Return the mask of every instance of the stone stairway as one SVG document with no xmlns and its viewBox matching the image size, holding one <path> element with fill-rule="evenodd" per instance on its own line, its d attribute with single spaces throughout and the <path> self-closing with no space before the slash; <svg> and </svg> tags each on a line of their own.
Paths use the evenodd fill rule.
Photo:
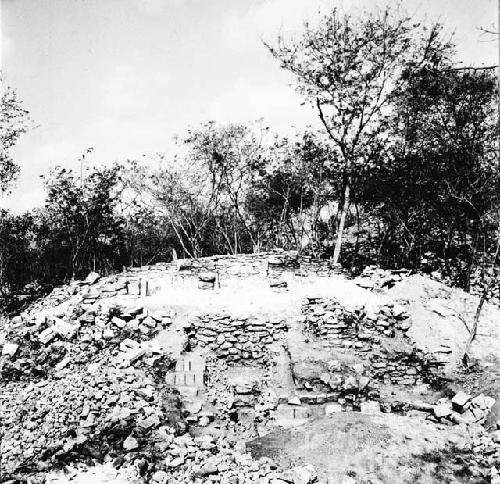
<svg viewBox="0 0 500 484">
<path fill-rule="evenodd" d="M 191 423 L 205 426 L 209 423 L 212 412 L 202 411 L 206 406 L 206 400 L 204 378 L 205 369 L 206 365 L 205 358 L 195 353 L 187 353 L 178 358 L 175 370 L 165 376 L 166 383 L 178 389 L 182 399 L 184 409 L 190 414 L 187 418 Z"/>
<path fill-rule="evenodd" d="M 198 390 L 202 389 L 204 385 L 205 359 L 199 355 L 193 354 L 186 354 L 177 360 L 175 371 L 166 375 L 166 383 L 178 388 L 183 387 L 191 387 Z"/>
</svg>

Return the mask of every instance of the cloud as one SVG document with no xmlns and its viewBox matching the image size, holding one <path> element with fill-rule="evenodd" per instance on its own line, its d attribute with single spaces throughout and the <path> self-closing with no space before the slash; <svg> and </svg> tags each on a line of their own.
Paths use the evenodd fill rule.
<svg viewBox="0 0 500 484">
<path fill-rule="evenodd" d="M 272 126 L 273 130 L 285 134 L 293 129 L 292 123 L 298 128 L 302 128 L 309 124 L 317 124 L 316 115 L 308 105 L 301 106 L 302 98 L 294 92 L 292 88 L 278 82 L 262 85 L 253 84 L 244 79 L 240 79 L 233 86 L 222 95 L 214 99 L 209 108 L 207 113 L 210 119 L 214 119 L 220 122 L 250 122 L 264 117 L 264 122 Z"/>
<path fill-rule="evenodd" d="M 95 148 L 94 156 L 101 163 L 110 163 L 128 158 L 135 158 L 145 153 L 162 152 L 171 142 L 171 134 L 165 129 L 166 121 L 160 116 L 151 116 L 147 118 L 129 119 L 110 116 L 101 116 L 88 125 L 86 136 L 93 141 Z"/>
<path fill-rule="evenodd" d="M 87 147 L 78 146 L 72 143 L 66 142 L 60 142 L 58 143 L 48 143 L 43 145 L 34 152 L 32 158 L 33 162 L 32 165 L 43 167 L 58 165 L 67 165 L 76 161 Z"/>
<path fill-rule="evenodd" d="M 381 4 L 370 0 L 260 0 L 251 4 L 245 12 L 236 9 L 227 11 L 222 20 L 222 33 L 225 39 L 229 44 L 238 49 L 250 47 L 258 39 L 271 42 L 281 33 L 286 35 L 300 32 L 305 22 L 313 25 L 322 15 L 331 11 L 334 7 L 346 12 L 359 13 L 366 9 L 372 10 Z M 387 0 L 387 3 L 396 5 L 399 0 Z"/>
<path fill-rule="evenodd" d="M 168 2 L 164 0 L 132 0 L 134 5 L 140 12 L 150 16 L 154 16 L 162 12 L 167 5 Z"/>
<path fill-rule="evenodd" d="M 12 211 L 13 213 L 20 214 L 42 205 L 45 199 L 45 192 L 40 181 L 38 181 L 29 185 L 24 183 L 22 187 L 14 188 L 11 194 L 0 198 L 0 208 L 6 209 Z"/>
<path fill-rule="evenodd" d="M 3 32 L 2 35 L 0 45 L 0 66 L 3 70 L 6 66 L 6 64 L 13 53 L 13 43 L 10 37 Z M 1 23 L 1 17 L 0 20 Z M 0 8 L 1 10 L 1 5 Z"/>
<path fill-rule="evenodd" d="M 190 1 L 188 0 L 131 0 L 133 4 L 139 12 L 148 16 L 156 16 L 164 12 L 167 8 L 169 9 L 181 7 Z"/>
<path fill-rule="evenodd" d="M 235 48 L 245 48 L 255 44 L 255 38 L 270 41 L 282 30 L 287 32 L 297 30 L 303 25 L 304 21 L 316 18 L 320 9 L 324 10 L 331 7 L 331 3 L 326 0 L 262 0 L 254 3 L 242 14 L 240 10 L 229 10 L 223 17 L 221 25 L 222 33 L 226 41 Z"/>
<path fill-rule="evenodd" d="M 79 166 L 77 161 L 86 147 L 81 146 L 68 142 L 60 142 L 56 143 L 48 143 L 44 144 L 34 151 L 32 155 L 24 159 L 21 168 L 21 175 L 18 181 L 15 183 L 11 193 L 6 196 L 0 197 L 0 207 L 9 209 L 15 213 L 22 213 L 32 208 L 43 204 L 45 197 L 45 191 L 39 174 L 47 174 L 52 167 L 59 165 L 69 168 L 77 169 Z"/>
<path fill-rule="evenodd" d="M 166 80 L 165 76 L 150 75 L 147 73 L 139 73 L 134 67 L 124 66 L 118 67 L 101 81 L 99 88 L 101 96 L 101 102 L 107 114 L 112 116 L 133 118 L 141 115 L 155 104 L 155 94 L 157 94 L 159 87 L 166 84 Z"/>
</svg>

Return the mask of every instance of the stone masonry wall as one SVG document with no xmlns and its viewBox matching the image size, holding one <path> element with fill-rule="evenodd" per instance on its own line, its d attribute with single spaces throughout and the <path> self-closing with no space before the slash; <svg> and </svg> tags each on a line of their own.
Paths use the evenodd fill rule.
<svg viewBox="0 0 500 484">
<path fill-rule="evenodd" d="M 335 299 L 309 298 L 303 303 L 303 320 L 306 330 L 324 341 L 325 346 L 333 348 L 350 348 L 369 362 L 369 370 L 370 376 L 386 383 L 402 385 L 411 385 L 423 383 L 432 383 L 438 379 L 441 362 L 415 348 L 405 334 L 411 325 L 403 307 L 391 304 L 381 307 L 378 313 L 367 311 L 364 307 L 346 308 Z"/>
<path fill-rule="evenodd" d="M 329 342 L 332 346 L 354 348 L 361 352 L 371 351 L 375 347 L 379 346 L 381 336 L 394 337 L 396 330 L 406 331 L 409 327 L 406 314 L 401 306 L 389 305 L 382 307 L 380 312 L 376 313 L 367 312 L 364 307 L 346 308 L 334 299 L 308 298 L 303 305 L 304 322 L 308 330 Z"/>
<path fill-rule="evenodd" d="M 90 307 L 97 301 L 118 296 L 145 296 L 153 294 L 162 287 L 169 284 L 175 287 L 186 285 L 198 286 L 200 277 L 207 273 L 214 273 L 217 279 L 217 283 L 223 286 L 232 279 L 256 276 L 260 277 L 279 278 L 283 273 L 293 274 L 300 277 L 308 275 L 329 276 L 334 272 L 327 260 L 315 260 L 309 257 L 301 257 L 293 252 L 276 252 L 271 252 L 251 254 L 214 256 L 197 259 L 183 259 L 168 263 L 159 263 L 153 265 L 126 269 L 121 273 L 104 277 L 91 273 L 84 281 L 73 281 L 66 285 L 55 288 L 50 294 L 30 309 L 36 309 L 37 305 L 46 307 L 57 305 L 74 297 L 78 297 L 83 307 Z"/>
<path fill-rule="evenodd" d="M 210 348 L 218 358 L 224 359 L 228 362 L 237 362 L 243 360 L 252 360 L 258 364 L 267 364 L 270 345 L 279 340 L 287 329 L 286 322 L 279 320 L 272 321 L 253 318 L 238 318 L 227 315 L 204 315 L 194 321 L 190 333 L 190 339 L 197 345 Z"/>
</svg>

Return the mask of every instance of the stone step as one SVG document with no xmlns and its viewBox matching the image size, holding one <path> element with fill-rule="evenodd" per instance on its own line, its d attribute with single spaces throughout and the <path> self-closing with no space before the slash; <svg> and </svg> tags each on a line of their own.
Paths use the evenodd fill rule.
<svg viewBox="0 0 500 484">
<path fill-rule="evenodd" d="M 179 392 L 182 398 L 188 400 L 193 401 L 202 395 L 203 395 L 203 391 L 200 388 L 191 386 L 180 386 L 182 387 L 178 387 Z"/>
<path fill-rule="evenodd" d="M 287 427 L 297 425 L 299 425 L 312 416 L 311 410 L 307 407 L 303 406 L 298 406 L 285 404 L 281 404 L 276 408 L 274 424 L 280 426 Z"/>
<path fill-rule="evenodd" d="M 181 371 L 177 371 L 172 373 L 167 373 L 165 376 L 165 382 L 166 384 L 178 387 L 185 386 L 190 386 L 198 388 L 204 386 L 203 379 L 203 375 L 198 372 Z"/>
</svg>

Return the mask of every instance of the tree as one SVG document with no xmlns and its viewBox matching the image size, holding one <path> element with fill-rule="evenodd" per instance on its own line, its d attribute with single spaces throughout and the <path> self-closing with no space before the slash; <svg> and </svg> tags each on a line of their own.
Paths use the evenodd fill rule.
<svg viewBox="0 0 500 484">
<path fill-rule="evenodd" d="M 342 239 L 351 193 L 359 168 L 372 163 L 382 142 L 387 139 L 388 122 L 393 106 L 394 94 L 402 83 L 406 83 L 413 70 L 427 65 L 435 67 L 446 63 L 451 52 L 451 44 L 442 39 L 442 27 L 437 23 L 428 28 L 394 12 L 388 8 L 372 14 L 365 13 L 359 18 L 339 14 L 336 9 L 321 18 L 315 27 L 306 23 L 301 38 L 288 40 L 280 35 L 276 46 L 266 44 L 272 55 L 280 61 L 283 68 L 294 74 L 298 90 L 315 108 L 336 152 L 342 177 L 342 192 L 337 227 L 337 237 L 333 259 L 334 264 L 338 263 L 342 244 Z"/>
<path fill-rule="evenodd" d="M 139 214 L 150 213 L 159 222 L 169 226 L 177 239 L 178 245 L 184 255 L 193 258 L 202 256 L 206 239 L 205 235 L 209 227 L 213 209 L 213 205 L 208 183 L 209 179 L 208 173 L 182 156 L 176 156 L 171 160 L 166 160 L 161 154 L 159 166 L 154 167 L 138 163 L 135 159 L 127 164 L 124 179 L 127 195 L 131 200 L 125 213 L 135 218 Z"/>
<path fill-rule="evenodd" d="M 230 252 L 234 254 L 241 252 L 244 246 L 238 235 L 241 230 L 243 236 L 249 239 L 252 245 L 256 246 L 256 240 L 254 232 L 248 221 L 248 216 L 244 213 L 243 198 L 248 188 L 252 176 L 261 163 L 264 150 L 262 144 L 266 129 L 261 128 L 258 132 L 242 124 L 229 124 L 220 126 L 213 122 L 208 122 L 198 129 L 190 130 L 184 141 L 189 149 L 188 157 L 192 163 L 199 164 L 208 175 L 209 189 L 210 194 L 207 206 L 213 206 L 217 228 L 222 235 Z M 229 225 L 221 223 L 224 218 Z"/>
<path fill-rule="evenodd" d="M 496 102 L 497 92 L 495 78 L 490 72 L 424 68 L 413 73 L 412 78 L 399 92 L 391 130 L 392 145 L 386 161 L 367 171 L 360 189 L 360 196 L 368 209 L 377 214 L 384 225 L 384 237 L 379 249 L 399 259 L 401 263 L 417 266 L 423 253 L 430 251 L 438 254 L 445 261 L 459 256 L 466 259 L 467 264 L 461 275 L 460 285 L 468 290 L 471 271 L 475 263 L 475 254 L 494 247 L 494 242 L 490 236 L 496 229 L 495 223 L 488 220 L 495 211 L 500 199 L 496 141 Z"/>
<path fill-rule="evenodd" d="M 251 217 L 251 224 L 258 235 L 259 246 L 275 247 L 292 248 L 300 250 L 306 247 L 316 253 L 321 246 L 319 224 L 321 208 L 336 195 L 336 187 L 331 185 L 335 177 L 331 170 L 332 155 L 327 145 L 320 140 L 314 133 L 307 132 L 298 135 L 292 139 L 276 137 L 273 144 L 265 150 L 262 161 L 254 172 L 245 197 L 245 210 Z"/>
<path fill-rule="evenodd" d="M 37 258 L 37 252 L 35 242 L 36 223 L 32 214 L 14 215 L 5 210 L 0 210 L 0 300 L 7 298 L 17 291 L 22 290 L 25 286 L 36 278 Z"/>
<path fill-rule="evenodd" d="M 15 91 L 9 87 L 4 86 L 3 80 L 0 79 L 1 88 L 2 92 L 0 100 L 0 194 L 5 193 L 19 174 L 19 167 L 12 158 L 10 152 L 11 148 L 15 145 L 21 135 L 27 132 L 31 124 L 28 111 L 23 108 L 22 104 L 19 100 Z"/>
<path fill-rule="evenodd" d="M 129 163 L 126 176 L 127 186 L 131 191 L 136 208 L 147 208 L 161 215 L 171 227 L 184 254 L 190 257 L 199 257 L 205 254 L 230 252 L 234 254 L 251 251 L 255 241 L 255 236 L 243 203 L 250 179 L 262 155 L 261 137 L 263 131 L 256 134 L 248 127 L 237 124 L 219 125 L 209 121 L 196 129 L 191 129 L 178 145 L 178 150 L 170 160 L 160 155 L 158 168 L 135 162 Z"/>
<path fill-rule="evenodd" d="M 120 167 L 116 165 L 110 168 L 89 169 L 81 180 L 71 171 L 60 167 L 53 170 L 45 182 L 47 193 L 45 207 L 41 215 L 45 232 L 45 240 L 41 242 L 45 247 L 46 259 L 52 271 L 58 273 L 60 278 L 82 276 L 91 271 L 99 270 L 103 271 L 121 267 L 125 261 L 123 221 L 116 213 L 118 198 L 117 193 Z"/>
</svg>

